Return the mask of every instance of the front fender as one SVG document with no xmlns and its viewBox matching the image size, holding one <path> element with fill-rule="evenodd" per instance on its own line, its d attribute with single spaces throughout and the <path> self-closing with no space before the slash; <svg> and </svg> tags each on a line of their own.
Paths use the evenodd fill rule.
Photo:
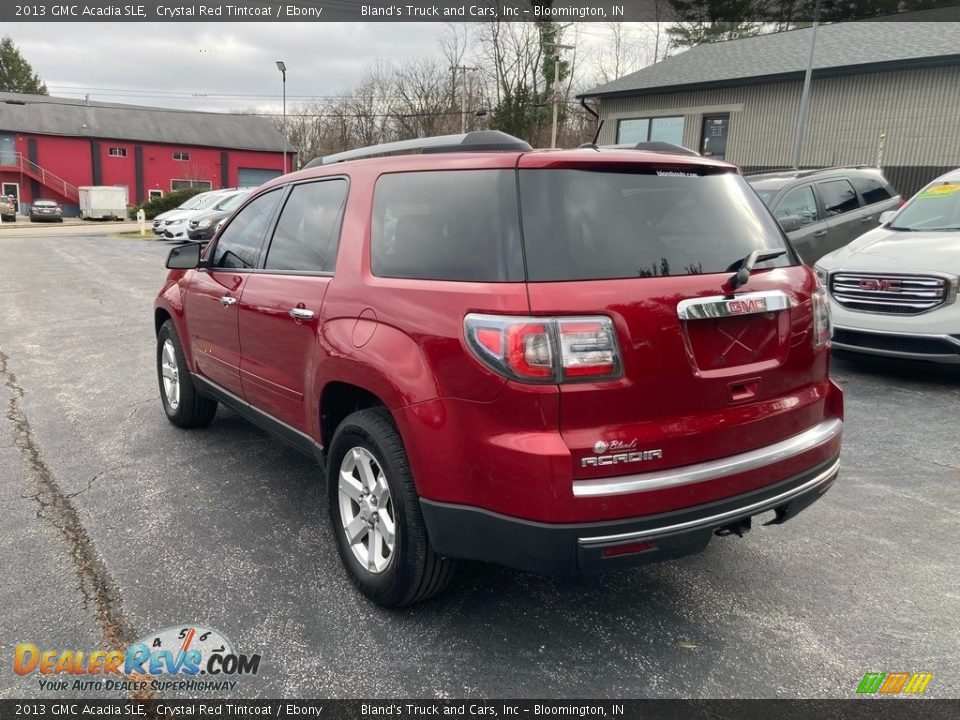
<svg viewBox="0 0 960 720">
<path fill-rule="evenodd" d="M 188 366 L 192 372 L 196 372 L 190 337 L 187 329 L 181 287 L 181 283 L 185 277 L 187 271 L 179 270 L 171 270 L 155 300 L 154 307 L 155 332 L 159 332 L 164 316 L 169 316 L 173 321 L 184 356 Z"/>
</svg>

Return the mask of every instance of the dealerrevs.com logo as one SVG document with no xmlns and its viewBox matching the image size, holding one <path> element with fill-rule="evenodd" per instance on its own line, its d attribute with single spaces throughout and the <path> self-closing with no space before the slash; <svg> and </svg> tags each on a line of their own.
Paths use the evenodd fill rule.
<svg viewBox="0 0 960 720">
<path fill-rule="evenodd" d="M 238 676 L 258 674 L 261 657 L 257 654 L 247 655 L 237 653 L 229 640 L 219 630 L 186 624 L 163 629 L 142 638 L 122 651 L 91 651 L 43 649 L 32 643 L 17 644 L 14 656 L 14 672 L 22 676 L 39 674 L 38 683 L 41 690 L 71 690 L 88 691 L 99 690 L 129 692 L 182 690 L 187 691 L 226 691 L 235 689 Z"/>
</svg>

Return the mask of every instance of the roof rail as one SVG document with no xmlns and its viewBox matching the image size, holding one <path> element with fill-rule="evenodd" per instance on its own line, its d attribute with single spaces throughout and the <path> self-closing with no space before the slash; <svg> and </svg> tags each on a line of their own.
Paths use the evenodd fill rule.
<svg viewBox="0 0 960 720">
<path fill-rule="evenodd" d="M 524 152 L 532 150 L 531 146 L 524 141 L 500 131 L 475 131 L 462 134 L 458 134 L 400 141 L 365 147 L 317 158 L 309 162 L 304 169 L 352 160 L 396 153 L 419 153 L 472 152 L 507 151 Z"/>
<path fill-rule="evenodd" d="M 649 142 L 631 143 L 627 143 L 599 146 L 604 149 L 633 149 L 642 151 L 684 155 L 696 157 L 701 157 L 700 153 L 693 150 L 676 144 L 660 141 L 647 141 Z M 590 144 L 586 144 L 579 146 L 583 148 L 595 147 Z"/>
<path fill-rule="evenodd" d="M 660 141 L 651 141 L 647 142 L 642 142 L 635 145 L 634 149 L 643 151 L 676 154 L 698 157 L 700 157 L 700 153 L 693 150 L 676 144 Z"/>
<path fill-rule="evenodd" d="M 746 173 L 745 177 L 755 177 L 767 175 L 788 175 L 798 178 L 808 177 L 818 173 L 822 173 L 846 170 L 867 170 L 882 171 L 882 168 L 876 166 L 871 164 L 863 164 L 859 165 L 846 165 L 828 166 L 816 168 L 804 168 L 800 169 L 788 167 L 764 169 L 763 171 Z"/>
</svg>

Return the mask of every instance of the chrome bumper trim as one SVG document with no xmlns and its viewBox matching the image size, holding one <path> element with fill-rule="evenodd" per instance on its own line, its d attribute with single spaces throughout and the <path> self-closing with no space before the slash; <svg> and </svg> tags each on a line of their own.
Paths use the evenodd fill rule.
<svg viewBox="0 0 960 720">
<path fill-rule="evenodd" d="M 736 520 L 771 510 L 788 502 L 796 497 L 813 490 L 822 485 L 827 485 L 834 480 L 839 470 L 840 461 L 839 457 L 827 468 L 808 481 L 799 486 L 773 497 L 711 516 L 666 526 L 616 535 L 582 538 L 577 539 L 580 547 L 596 547 L 654 538 L 661 536 L 700 529 L 720 527 Z"/>
<path fill-rule="evenodd" d="M 573 493 L 575 497 L 594 497 L 626 494 L 679 486 L 720 478 L 753 470 L 776 463 L 810 450 L 831 441 L 842 434 L 842 421 L 838 418 L 831 418 L 799 434 L 767 446 L 729 457 L 666 470 L 631 475 L 573 481 Z"/>
</svg>

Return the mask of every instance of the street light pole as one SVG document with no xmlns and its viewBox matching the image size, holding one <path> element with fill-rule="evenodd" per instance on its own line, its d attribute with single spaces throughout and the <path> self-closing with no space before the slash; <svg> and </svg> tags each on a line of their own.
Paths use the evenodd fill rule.
<svg viewBox="0 0 960 720">
<path fill-rule="evenodd" d="M 283 101 L 283 108 L 282 131 L 284 139 L 283 174 L 287 174 L 288 170 L 288 143 L 287 134 L 286 111 L 285 86 L 286 84 L 286 67 L 284 61 L 276 61 L 277 68 L 281 71 L 282 75 Z"/>
<path fill-rule="evenodd" d="M 559 73 L 560 67 L 559 50 L 574 49 L 574 46 L 555 43 L 544 43 L 545 46 L 554 48 L 554 72 L 553 95 L 553 107 L 552 130 L 551 148 L 556 148 L 557 144 L 558 127 L 559 81 Z"/>
<path fill-rule="evenodd" d="M 816 0 L 813 17 L 810 50 L 804 81 L 795 137 L 794 159 L 793 168 L 798 170 L 801 163 L 808 109 L 810 87 L 812 75 L 815 51 L 816 38 L 821 0 Z"/>
</svg>

